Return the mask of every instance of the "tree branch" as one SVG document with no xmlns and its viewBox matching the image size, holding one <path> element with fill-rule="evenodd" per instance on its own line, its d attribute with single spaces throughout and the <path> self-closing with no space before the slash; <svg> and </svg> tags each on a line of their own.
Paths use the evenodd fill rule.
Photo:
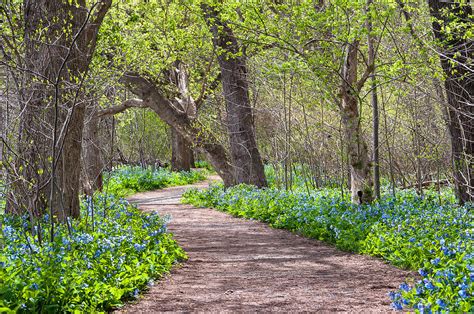
<svg viewBox="0 0 474 314">
<path fill-rule="evenodd" d="M 100 0 L 98 4 L 99 6 L 98 10 L 90 24 L 92 26 L 97 28 L 101 25 L 106 14 L 110 8 L 112 3 L 112 0 Z"/>
<path fill-rule="evenodd" d="M 82 36 L 85 41 L 88 48 L 87 53 L 88 58 L 91 59 L 97 43 L 97 38 L 99 30 L 104 18 L 111 6 L 113 0 L 100 0 L 91 7 L 89 14 L 91 19 L 87 24 L 83 33 Z M 98 7 L 94 15 L 92 15 L 92 10 L 94 10 L 96 6 Z"/>
<path fill-rule="evenodd" d="M 366 67 L 365 71 L 362 76 L 358 81 L 356 84 L 356 91 L 359 92 L 360 92 L 367 79 L 369 78 L 374 70 L 375 67 L 373 63 L 371 64 L 370 64 Z"/>
<path fill-rule="evenodd" d="M 201 107 L 204 102 L 208 97 L 210 92 L 214 91 L 219 85 L 221 81 L 221 74 L 219 73 L 215 79 L 210 83 L 212 84 L 208 84 L 208 82 L 207 75 L 201 89 L 201 93 L 198 99 L 195 102 L 197 110 Z"/>
<path fill-rule="evenodd" d="M 171 100 L 164 96 L 162 92 L 157 88 L 156 84 L 151 81 L 140 74 L 135 72 L 127 72 L 121 77 L 120 82 L 124 83 L 130 90 L 131 92 L 140 97 L 147 106 L 156 112 L 160 112 L 166 116 L 166 118 L 162 118 L 167 124 L 173 125 L 172 121 L 165 121 L 168 119 L 184 119 L 189 120 L 185 112 L 178 109 Z"/>
<path fill-rule="evenodd" d="M 128 109 L 133 107 L 138 108 L 147 108 L 148 106 L 140 99 L 129 99 L 125 101 L 120 105 L 111 107 L 99 110 L 98 111 L 96 115 L 97 117 L 101 117 L 118 114 Z"/>
</svg>

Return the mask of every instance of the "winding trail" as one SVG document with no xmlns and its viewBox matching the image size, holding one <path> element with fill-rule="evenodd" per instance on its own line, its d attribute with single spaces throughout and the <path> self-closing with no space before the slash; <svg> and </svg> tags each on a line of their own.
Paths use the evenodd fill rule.
<svg viewBox="0 0 474 314">
<path fill-rule="evenodd" d="M 134 304 L 130 304 L 121 309 L 122 313 L 184 312 L 300 312 L 355 312 L 372 313 L 391 312 L 387 294 L 412 274 L 389 265 L 376 258 L 342 252 L 319 241 L 304 238 L 284 230 L 273 229 L 260 222 L 235 218 L 227 214 L 206 208 L 197 208 L 179 203 L 182 194 L 190 185 L 137 194 L 128 199 L 145 211 L 157 211 L 163 215 L 172 215 L 169 229 L 183 248 L 188 252 L 189 260 L 155 285 Z M 207 187 L 209 181 L 192 185 L 199 188 Z"/>
</svg>

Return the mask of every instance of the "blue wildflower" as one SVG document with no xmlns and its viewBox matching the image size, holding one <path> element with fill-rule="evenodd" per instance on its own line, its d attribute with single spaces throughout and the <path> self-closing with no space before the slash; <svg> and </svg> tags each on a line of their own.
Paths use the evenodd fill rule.
<svg viewBox="0 0 474 314">
<path fill-rule="evenodd" d="M 426 289 L 431 290 L 435 289 L 435 287 L 432 283 L 431 281 L 427 281 L 426 283 L 425 281 L 425 285 Z"/>
<path fill-rule="evenodd" d="M 417 295 L 420 295 L 424 293 L 424 289 L 423 286 L 418 286 L 417 285 L 416 290 Z"/>
<path fill-rule="evenodd" d="M 467 292 L 465 291 L 467 290 L 461 290 L 457 293 L 462 297 L 460 298 L 467 298 L 469 296 Z"/>
<path fill-rule="evenodd" d="M 450 250 L 446 248 L 443 248 L 442 250 L 444 255 L 449 256 L 452 254 Z"/>
<path fill-rule="evenodd" d="M 394 291 L 390 291 L 388 295 L 390 296 L 388 297 L 392 300 L 395 300 L 395 295 L 396 295 Z"/>
<path fill-rule="evenodd" d="M 441 309 L 445 309 L 447 306 L 446 302 L 444 300 L 440 299 L 439 298 L 436 302 L 436 303 Z"/>
<path fill-rule="evenodd" d="M 446 271 L 446 275 L 449 280 L 450 280 L 454 279 L 455 275 L 451 270 L 447 270 L 449 271 Z"/>
<path fill-rule="evenodd" d="M 409 291 L 410 289 L 409 285 L 406 283 L 402 283 L 399 288 L 404 291 Z"/>
<path fill-rule="evenodd" d="M 400 302 L 396 301 L 396 302 L 391 303 L 391 306 L 396 310 L 403 310 L 403 306 L 402 305 Z"/>
<path fill-rule="evenodd" d="M 143 250 L 144 250 L 145 246 L 146 245 L 141 245 L 137 243 L 135 243 L 134 246 L 135 250 L 137 250 L 139 252 Z"/>
<path fill-rule="evenodd" d="M 133 297 L 136 298 L 137 298 L 139 293 L 139 289 L 134 289 L 133 293 Z"/>
</svg>

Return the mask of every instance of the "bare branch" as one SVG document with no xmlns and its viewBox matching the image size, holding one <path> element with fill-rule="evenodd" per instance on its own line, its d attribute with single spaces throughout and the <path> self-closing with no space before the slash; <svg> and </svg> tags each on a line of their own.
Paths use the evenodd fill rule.
<svg viewBox="0 0 474 314">
<path fill-rule="evenodd" d="M 147 108 L 148 106 L 140 99 L 135 98 L 133 99 L 129 99 L 125 101 L 120 105 L 107 108 L 99 110 L 96 115 L 97 117 L 101 117 L 113 115 L 120 113 L 128 109 L 133 107 L 136 108 Z"/>
</svg>

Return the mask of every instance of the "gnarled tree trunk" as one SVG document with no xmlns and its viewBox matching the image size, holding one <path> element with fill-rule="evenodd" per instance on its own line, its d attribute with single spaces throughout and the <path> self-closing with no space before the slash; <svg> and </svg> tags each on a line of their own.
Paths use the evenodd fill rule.
<svg viewBox="0 0 474 314">
<path fill-rule="evenodd" d="M 474 43 L 472 39 L 467 38 L 466 33 L 471 30 L 474 22 L 472 18 L 473 14 L 471 5 L 468 0 L 466 3 L 451 1 L 429 0 L 430 13 L 434 19 L 433 26 L 435 38 L 439 40 L 441 65 L 446 75 L 445 83 L 448 105 L 448 127 L 451 137 L 452 154 L 456 192 L 460 203 L 474 202 L 474 74 L 472 68 L 472 61 L 474 57 Z M 443 28 L 451 23 L 460 23 L 461 20 L 466 26 L 450 27 L 453 31 L 445 32 Z"/>
<path fill-rule="evenodd" d="M 177 132 L 189 143 L 193 143 L 196 148 L 204 153 L 215 169 L 223 180 L 226 186 L 231 186 L 235 184 L 235 181 L 229 158 L 225 149 L 217 140 L 212 133 L 204 129 L 199 128 L 193 121 L 194 119 L 182 110 L 179 110 L 180 106 L 177 102 L 166 98 L 156 84 L 150 80 L 136 73 L 127 73 L 122 77 L 121 81 L 128 85 L 131 91 L 136 95 L 142 98 L 143 105 L 150 108 L 166 123 L 172 127 Z"/>
<path fill-rule="evenodd" d="M 230 150 L 234 175 L 237 183 L 246 183 L 255 185 L 259 187 L 267 186 L 263 163 L 257 146 L 254 125 L 253 113 L 249 98 L 246 61 L 243 55 L 239 56 L 242 52 L 238 44 L 237 40 L 229 26 L 220 19 L 217 9 L 207 5 L 203 5 L 203 10 L 213 36 L 213 41 L 215 48 L 223 51 L 218 54 L 218 59 L 221 70 L 221 79 L 227 111 L 227 124 L 230 142 Z"/>
</svg>

